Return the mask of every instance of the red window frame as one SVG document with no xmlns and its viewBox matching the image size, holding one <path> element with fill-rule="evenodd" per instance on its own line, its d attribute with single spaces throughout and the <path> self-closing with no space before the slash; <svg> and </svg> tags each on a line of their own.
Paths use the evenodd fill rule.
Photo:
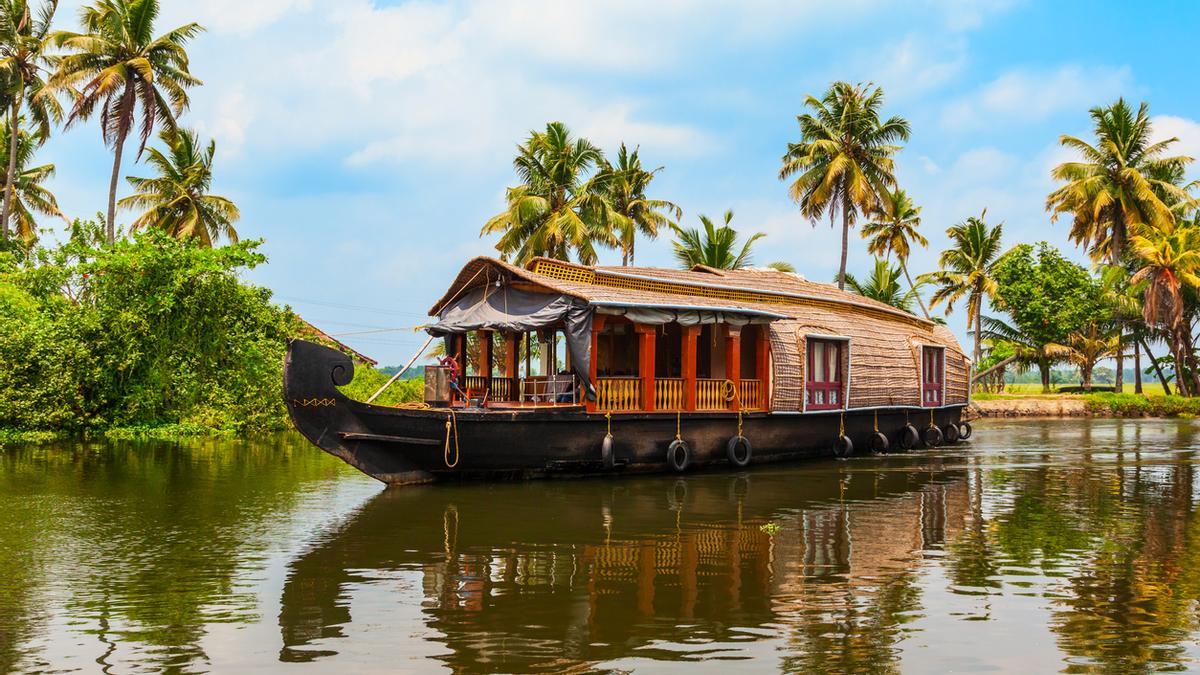
<svg viewBox="0 0 1200 675">
<path fill-rule="evenodd" d="M 846 341 L 829 339 L 809 338 L 806 344 L 806 375 L 805 410 L 836 410 L 844 407 L 844 386 L 843 359 Z M 817 359 L 824 359 L 823 363 Z"/>
<path fill-rule="evenodd" d="M 927 407 L 938 407 L 943 405 L 944 379 L 944 347 L 924 346 L 922 348 L 921 386 L 922 406 Z"/>
</svg>

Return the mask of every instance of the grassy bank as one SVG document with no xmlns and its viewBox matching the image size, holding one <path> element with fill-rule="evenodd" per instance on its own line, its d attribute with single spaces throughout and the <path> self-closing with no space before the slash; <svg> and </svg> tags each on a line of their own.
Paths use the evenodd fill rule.
<svg viewBox="0 0 1200 675">
<path fill-rule="evenodd" d="M 1083 397 L 1090 413 L 1117 417 L 1193 417 L 1200 416 L 1200 398 L 1191 398 L 1178 396 L 1154 395 L 1149 396 L 1133 394 L 1095 393 Z"/>
</svg>

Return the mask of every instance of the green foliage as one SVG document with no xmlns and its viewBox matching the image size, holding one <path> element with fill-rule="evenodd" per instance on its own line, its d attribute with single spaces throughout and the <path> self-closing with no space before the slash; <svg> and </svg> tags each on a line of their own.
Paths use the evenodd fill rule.
<svg viewBox="0 0 1200 675">
<path fill-rule="evenodd" d="M 1042 241 L 1037 247 L 1027 244 L 1018 245 L 1000 260 L 993 273 L 996 284 L 995 298 L 997 305 L 1011 316 L 1016 326 L 1034 345 L 1065 344 L 1072 332 L 1084 329 L 1089 323 L 1105 318 L 1099 315 L 1102 304 L 1100 287 L 1086 269 L 1064 258 L 1058 250 Z"/>
<path fill-rule="evenodd" d="M 673 227 L 677 238 L 672 243 L 676 259 L 684 270 L 698 265 L 702 265 L 718 269 L 740 269 L 750 265 L 752 246 L 766 234 L 756 233 L 745 240 L 739 251 L 737 242 L 738 232 L 730 225 L 733 215 L 732 210 L 727 210 L 724 215 L 724 224 L 718 228 L 711 219 L 703 214 L 699 216 L 703 229 L 684 229 L 677 226 Z"/>
<path fill-rule="evenodd" d="M 391 375 L 383 373 L 378 369 L 356 364 L 354 377 L 350 384 L 340 388 L 341 393 L 349 398 L 360 401 L 365 401 L 390 379 Z M 378 405 L 394 405 L 422 400 L 424 393 L 424 378 L 402 379 L 390 386 L 374 403 Z"/>
<path fill-rule="evenodd" d="M 237 273 L 266 262 L 255 240 L 212 249 L 179 242 L 158 231 L 149 231 L 109 247 L 97 245 L 101 229 L 94 223 L 75 222 L 69 241 L 53 249 L 36 249 L 29 263 L 0 270 L 0 427 L 78 431 L 173 424 L 239 431 L 282 427 L 286 419 L 280 391 L 285 338 L 298 329 L 294 315 L 271 304 L 268 290 L 240 283 Z"/>
<path fill-rule="evenodd" d="M 1146 396 L 1135 394 L 1095 393 L 1085 397 L 1088 410 L 1094 413 L 1122 417 L 1191 417 L 1200 416 L 1200 399 L 1192 397 L 1158 395 Z"/>
<path fill-rule="evenodd" d="M 859 281 L 854 275 L 847 273 L 845 279 L 846 286 L 850 292 L 887 304 L 907 312 L 912 312 L 913 299 L 917 296 L 915 290 L 905 290 L 900 282 L 901 270 L 898 266 L 893 268 L 885 259 L 876 258 L 871 272 L 864 281 Z"/>
<path fill-rule="evenodd" d="M 215 140 L 203 147 L 196 133 L 187 129 L 165 129 L 160 135 L 167 152 L 150 147 L 145 162 L 159 174 L 154 178 L 131 177 L 126 178 L 136 193 L 119 201 L 121 208 L 140 208 L 145 210 L 130 226 L 131 230 L 153 228 L 167 232 L 177 239 L 194 239 L 202 246 L 212 247 L 217 239 L 223 236 L 234 242 L 238 241 L 238 235 L 232 224 L 240 218 L 239 209 L 230 199 L 211 193 L 212 167 L 215 150 Z"/>
</svg>

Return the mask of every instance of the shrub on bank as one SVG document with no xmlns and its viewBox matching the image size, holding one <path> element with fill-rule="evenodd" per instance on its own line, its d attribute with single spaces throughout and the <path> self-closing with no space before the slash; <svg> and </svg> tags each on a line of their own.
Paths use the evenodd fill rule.
<svg viewBox="0 0 1200 675">
<path fill-rule="evenodd" d="M 1090 412 L 1118 417 L 1161 417 L 1200 416 L 1200 398 L 1159 395 L 1146 396 L 1137 394 L 1094 393 L 1085 397 L 1087 407 Z"/>
<path fill-rule="evenodd" d="M 211 249 L 180 242 L 160 232 L 148 231 L 110 246 L 100 243 L 100 229 L 93 223 L 76 221 L 67 241 L 53 248 L 38 248 L 20 262 L 12 255 L 0 260 L 0 428 L 88 432 L 117 428 L 145 429 L 174 425 L 179 429 L 215 429 L 235 432 L 280 428 L 287 422 L 281 394 L 281 372 L 286 336 L 298 333 L 295 315 L 270 303 L 270 290 L 240 282 L 239 274 L 266 261 L 254 240 Z"/>
</svg>

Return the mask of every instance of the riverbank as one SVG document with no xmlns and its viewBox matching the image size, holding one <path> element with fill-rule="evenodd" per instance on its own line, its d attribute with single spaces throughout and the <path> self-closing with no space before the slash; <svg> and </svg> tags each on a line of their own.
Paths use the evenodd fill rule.
<svg viewBox="0 0 1200 675">
<path fill-rule="evenodd" d="M 970 406 L 977 416 L 987 418 L 1028 417 L 1100 417 L 1125 418 L 1154 417 L 1200 417 L 1200 399 L 1175 396 L 1102 393 L 1087 394 L 1003 395 L 977 395 Z"/>
</svg>

